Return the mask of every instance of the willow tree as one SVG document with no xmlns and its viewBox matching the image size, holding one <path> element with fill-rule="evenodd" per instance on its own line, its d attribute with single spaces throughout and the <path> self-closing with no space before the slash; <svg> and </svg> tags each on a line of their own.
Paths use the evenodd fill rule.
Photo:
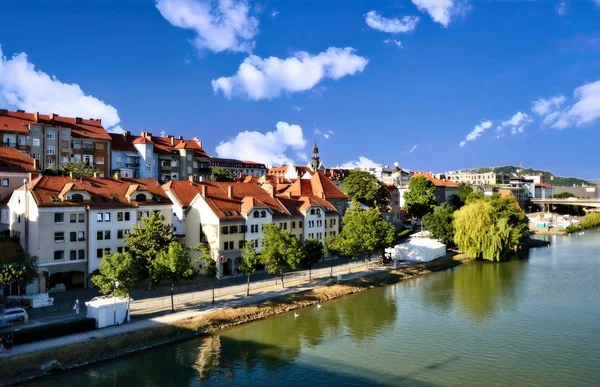
<svg viewBox="0 0 600 387">
<path fill-rule="evenodd" d="M 454 213 L 454 242 L 463 253 L 472 258 L 481 258 L 492 261 L 499 261 L 505 257 L 511 245 L 511 229 L 507 218 L 499 218 L 495 216 L 495 210 L 491 202 L 487 200 L 477 200 L 466 205 Z"/>
</svg>

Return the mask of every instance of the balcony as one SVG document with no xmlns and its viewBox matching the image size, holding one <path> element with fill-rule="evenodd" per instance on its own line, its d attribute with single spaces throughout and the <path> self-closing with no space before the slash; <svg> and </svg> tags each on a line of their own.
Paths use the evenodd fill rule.
<svg viewBox="0 0 600 387">
<path fill-rule="evenodd" d="M 165 171 L 171 171 L 172 169 L 171 165 L 161 165 L 160 168 L 160 170 Z"/>
<path fill-rule="evenodd" d="M 125 163 L 125 166 L 129 168 L 138 168 L 140 167 L 140 163 L 138 162 L 135 162 L 131 163 Z"/>
<path fill-rule="evenodd" d="M 81 151 L 84 153 L 93 154 L 94 152 L 94 147 L 81 147 Z"/>
<path fill-rule="evenodd" d="M 1 143 L 1 145 L 4 147 L 8 147 L 15 148 L 17 147 L 17 143 L 15 142 L 6 141 Z"/>
</svg>

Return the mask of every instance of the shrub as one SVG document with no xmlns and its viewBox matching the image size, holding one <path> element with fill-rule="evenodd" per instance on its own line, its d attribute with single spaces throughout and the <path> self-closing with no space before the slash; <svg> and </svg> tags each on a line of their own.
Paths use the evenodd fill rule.
<svg viewBox="0 0 600 387">
<path fill-rule="evenodd" d="M 84 318 L 86 319 L 75 320 L 62 323 L 44 325 L 14 330 L 13 343 L 16 345 L 49 339 L 72 334 L 84 332 L 96 329 L 96 321 L 92 318 Z"/>
</svg>

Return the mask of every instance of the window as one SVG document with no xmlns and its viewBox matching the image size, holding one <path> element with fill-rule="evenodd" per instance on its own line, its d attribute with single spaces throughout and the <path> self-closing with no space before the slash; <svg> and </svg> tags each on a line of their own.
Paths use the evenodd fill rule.
<svg viewBox="0 0 600 387">
<path fill-rule="evenodd" d="M 251 225 L 251 233 L 257 233 L 258 231 L 258 225 Z"/>
<path fill-rule="evenodd" d="M 33 146 L 40 146 L 40 139 L 38 138 L 34 138 L 33 141 Z"/>
<path fill-rule="evenodd" d="M 187 174 L 192 174 L 192 168 L 193 167 L 189 166 L 185 169 L 187 170 Z"/>
<path fill-rule="evenodd" d="M 19 224 L 21 220 L 21 216 L 19 213 L 17 216 L 17 221 Z"/>
<path fill-rule="evenodd" d="M 311 215 L 315 215 L 315 209 L 311 209 L 310 212 Z"/>
<path fill-rule="evenodd" d="M 55 213 L 54 216 L 54 222 L 57 223 L 64 223 L 64 213 Z"/>
<path fill-rule="evenodd" d="M 303 226 L 303 221 L 299 221 L 299 226 L 297 227 L 302 228 Z"/>
<path fill-rule="evenodd" d="M 55 167 L 55 160 L 53 159 L 47 159 L 47 168 L 50 169 L 54 169 Z"/>
<path fill-rule="evenodd" d="M 256 211 L 253 213 L 253 217 L 255 218 L 259 218 L 260 215 L 258 211 Z"/>
<path fill-rule="evenodd" d="M 221 230 L 222 232 L 222 234 L 229 234 L 229 228 L 227 226 L 223 226 Z"/>
<path fill-rule="evenodd" d="M 47 139 L 55 139 L 55 130 L 53 129 L 47 129 Z"/>
<path fill-rule="evenodd" d="M 116 159 L 116 165 L 117 167 L 121 167 L 122 165 L 122 158 L 119 156 L 117 156 Z"/>
<path fill-rule="evenodd" d="M 78 214 L 78 222 L 81 223 L 85 222 L 85 214 L 81 213 L 82 214 Z"/>
<path fill-rule="evenodd" d="M 101 249 L 97 249 L 97 258 L 101 258 L 100 259 L 103 257 L 103 253 L 104 253 L 103 249 L 99 248 Z"/>
<path fill-rule="evenodd" d="M 123 221 L 123 212 L 117 212 L 117 221 Z"/>
<path fill-rule="evenodd" d="M 283 229 L 286 230 L 287 230 L 287 222 L 284 222 L 283 225 Z"/>
<path fill-rule="evenodd" d="M 75 149 L 81 149 L 81 141 L 77 140 L 76 140 L 72 142 L 72 147 Z"/>
<path fill-rule="evenodd" d="M 69 146 L 69 145 L 68 141 L 61 141 L 61 148 L 68 148 Z"/>
<path fill-rule="evenodd" d="M 104 214 L 104 222 L 110 222 L 111 220 L 111 214 L 107 212 L 105 213 Z"/>
<path fill-rule="evenodd" d="M 97 231 L 97 240 L 103 240 L 103 231 Z"/>
<path fill-rule="evenodd" d="M 193 157 L 192 153 L 190 153 L 188 152 L 187 156 L 187 160 L 190 161 L 192 161 L 192 155 Z"/>
<path fill-rule="evenodd" d="M 293 221 L 291 223 L 291 229 L 295 229 L 296 227 L 296 223 L 297 222 Z"/>
<path fill-rule="evenodd" d="M 74 202 L 83 202 L 83 195 L 79 194 L 74 194 L 72 195 L 71 196 L 71 201 Z"/>
<path fill-rule="evenodd" d="M 110 255 L 111 253 L 111 249 L 109 248 L 105 248 L 104 250 L 104 254 Z"/>
<path fill-rule="evenodd" d="M 259 245 L 259 241 L 260 240 L 256 239 L 254 241 L 254 247 L 256 248 L 260 247 Z"/>
<path fill-rule="evenodd" d="M 77 259 L 77 251 L 75 250 L 70 250 L 70 260 L 73 261 Z"/>
<path fill-rule="evenodd" d="M 97 142 L 96 144 L 95 142 L 95 149 L 98 150 L 104 150 L 105 146 L 104 147 L 104 143 Z"/>
<path fill-rule="evenodd" d="M 77 221 L 77 214 L 70 214 L 70 223 L 76 223 Z"/>
<path fill-rule="evenodd" d="M 224 246 L 223 250 L 228 250 L 228 246 L 229 246 L 228 242 L 224 242 Z"/>
<path fill-rule="evenodd" d="M 54 251 L 54 259 L 55 261 L 59 261 L 64 259 L 64 251 L 62 250 L 60 251 Z"/>
<path fill-rule="evenodd" d="M 8 187 L 9 185 L 9 179 L 7 178 L 2 178 L 2 187 Z"/>
<path fill-rule="evenodd" d="M 322 220 L 317 220 L 316 223 L 317 227 L 322 227 Z"/>
<path fill-rule="evenodd" d="M 135 200 L 139 202 L 140 201 L 146 201 L 146 195 L 142 193 L 140 193 L 136 195 Z"/>
<path fill-rule="evenodd" d="M 96 164 L 103 165 L 104 163 L 104 157 L 102 156 L 98 156 L 96 159 Z"/>
<path fill-rule="evenodd" d="M 239 241 L 238 248 L 241 249 L 244 247 L 245 243 L 245 241 Z"/>
<path fill-rule="evenodd" d="M 264 211 L 261 211 L 261 218 L 265 218 L 266 216 L 266 211 L 262 210 Z"/>
<path fill-rule="evenodd" d="M 97 222 L 103 222 L 103 214 L 101 213 L 97 213 Z"/>
<path fill-rule="evenodd" d="M 315 222 L 311 220 L 311 221 L 308 222 L 308 227 L 310 228 L 314 227 Z"/>
<path fill-rule="evenodd" d="M 47 154 L 50 155 L 55 155 L 56 151 L 55 153 L 55 145 L 49 144 L 47 148 Z"/>
<path fill-rule="evenodd" d="M 84 249 L 80 249 L 79 251 L 78 249 L 78 259 L 81 260 L 85 259 L 85 251 Z"/>
<path fill-rule="evenodd" d="M 85 241 L 85 232 L 83 231 L 78 231 L 77 234 L 77 240 L 80 241 Z"/>
<path fill-rule="evenodd" d="M 105 232 L 104 230 L 104 239 L 106 240 L 110 240 L 111 238 L 111 234 L 110 230 L 106 230 Z"/>
<path fill-rule="evenodd" d="M 54 241 L 57 242 L 64 242 L 65 239 L 64 232 L 55 232 L 54 235 Z"/>
<path fill-rule="evenodd" d="M 124 212 L 124 220 L 126 221 L 130 221 L 130 212 Z"/>
<path fill-rule="evenodd" d="M 125 230 L 117 230 L 117 239 L 123 239 L 124 232 L 123 234 L 123 231 Z"/>
<path fill-rule="evenodd" d="M 321 210 L 320 209 L 316 209 L 316 214 L 319 215 L 321 214 Z"/>
<path fill-rule="evenodd" d="M 75 242 L 77 239 L 77 233 L 75 232 L 70 232 L 70 242 Z"/>
<path fill-rule="evenodd" d="M 229 233 L 232 234 L 236 234 L 238 231 L 238 226 L 230 226 L 229 229 Z"/>
<path fill-rule="evenodd" d="M 248 230 L 246 225 L 240 225 L 242 226 L 238 226 L 240 227 L 240 231 L 238 232 L 242 233 L 246 233 L 247 231 Z"/>
<path fill-rule="evenodd" d="M 40 159 L 40 154 L 38 153 L 33 153 L 33 157 L 34 159 L 39 161 Z"/>
<path fill-rule="evenodd" d="M 117 247 L 117 253 L 123 253 L 124 249 L 123 251 L 123 247 Z"/>
<path fill-rule="evenodd" d="M 229 243 L 229 249 L 232 250 L 234 249 L 234 243 L 235 242 L 231 241 Z"/>
</svg>

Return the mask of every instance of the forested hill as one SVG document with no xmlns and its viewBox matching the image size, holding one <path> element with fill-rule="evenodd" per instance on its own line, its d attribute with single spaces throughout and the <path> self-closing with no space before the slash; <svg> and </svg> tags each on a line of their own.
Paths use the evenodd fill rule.
<svg viewBox="0 0 600 387">
<path fill-rule="evenodd" d="M 546 171 L 529 168 L 523 168 L 516 166 L 501 166 L 497 167 L 489 167 L 469 169 L 467 171 L 474 173 L 485 173 L 490 172 L 516 175 L 520 168 L 520 175 L 527 175 L 542 174 L 545 182 L 549 183 L 556 186 L 571 186 L 594 185 L 585 180 L 573 177 L 565 177 L 557 176 L 550 172 Z"/>
</svg>

